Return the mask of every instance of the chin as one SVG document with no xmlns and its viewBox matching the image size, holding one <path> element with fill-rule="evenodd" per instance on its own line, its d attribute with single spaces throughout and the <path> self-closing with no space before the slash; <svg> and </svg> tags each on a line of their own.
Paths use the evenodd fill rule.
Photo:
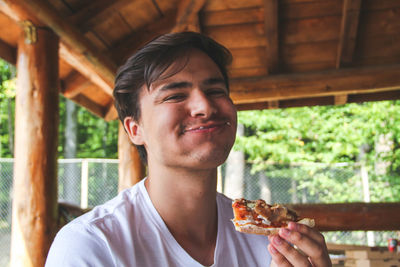
<svg viewBox="0 0 400 267">
<path fill-rule="evenodd" d="M 230 148 L 226 149 L 218 150 L 214 150 L 207 153 L 197 153 L 193 155 L 191 155 L 193 160 L 194 159 L 199 164 L 205 166 L 215 168 L 223 164 L 226 160 L 229 154 L 230 150 Z"/>
</svg>

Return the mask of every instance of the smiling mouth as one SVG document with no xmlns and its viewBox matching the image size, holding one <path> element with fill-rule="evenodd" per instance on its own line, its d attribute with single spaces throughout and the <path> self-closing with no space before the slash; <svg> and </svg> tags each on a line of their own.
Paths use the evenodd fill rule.
<svg viewBox="0 0 400 267">
<path fill-rule="evenodd" d="M 183 130 L 183 133 L 190 132 L 202 132 L 207 131 L 221 127 L 226 125 L 227 126 L 231 126 L 231 123 L 229 122 L 226 122 L 222 123 L 217 123 L 209 125 L 196 127 L 192 127 Z"/>
</svg>

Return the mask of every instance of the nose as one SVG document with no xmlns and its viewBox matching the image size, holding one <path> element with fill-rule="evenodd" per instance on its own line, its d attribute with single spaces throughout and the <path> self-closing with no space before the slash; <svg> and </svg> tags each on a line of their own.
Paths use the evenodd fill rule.
<svg viewBox="0 0 400 267">
<path fill-rule="evenodd" d="M 206 93 L 199 89 L 196 89 L 191 92 L 190 98 L 188 102 L 190 113 L 192 117 L 196 117 L 209 118 L 211 115 L 215 113 L 217 109 L 216 108 L 215 104 L 210 97 L 208 97 Z"/>
</svg>

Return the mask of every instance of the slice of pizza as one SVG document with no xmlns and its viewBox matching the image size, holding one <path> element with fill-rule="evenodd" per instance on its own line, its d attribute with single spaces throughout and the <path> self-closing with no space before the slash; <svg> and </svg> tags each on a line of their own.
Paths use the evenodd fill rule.
<svg viewBox="0 0 400 267">
<path fill-rule="evenodd" d="M 259 199 L 254 201 L 242 198 L 234 200 L 232 205 L 234 216 L 233 222 L 236 230 L 240 232 L 263 235 L 278 234 L 279 228 L 286 227 L 291 221 L 307 225 L 311 227 L 315 227 L 315 223 L 313 219 L 305 218 L 300 219 L 296 212 L 280 204 L 270 205 L 263 200 Z"/>
</svg>

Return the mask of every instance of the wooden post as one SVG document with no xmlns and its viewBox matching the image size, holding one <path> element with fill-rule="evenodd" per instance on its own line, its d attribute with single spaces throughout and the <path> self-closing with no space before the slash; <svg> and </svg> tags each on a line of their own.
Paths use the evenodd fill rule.
<svg viewBox="0 0 400 267">
<path fill-rule="evenodd" d="M 44 266 L 47 254 L 56 232 L 58 216 L 57 191 L 57 145 L 59 116 L 58 111 L 59 96 L 58 91 L 58 53 L 59 39 L 52 31 L 47 28 L 37 26 L 28 21 L 23 21 L 24 33 L 18 43 L 16 105 L 15 128 L 15 156 L 13 194 L 12 229 L 11 252 L 11 266 Z"/>
<path fill-rule="evenodd" d="M 132 186 L 136 183 L 140 181 L 145 175 L 145 165 L 141 162 L 139 154 L 135 146 L 131 142 L 126 133 L 121 123 L 120 124 L 119 129 L 118 144 L 119 166 L 119 181 L 118 190 L 121 191 Z"/>
</svg>

